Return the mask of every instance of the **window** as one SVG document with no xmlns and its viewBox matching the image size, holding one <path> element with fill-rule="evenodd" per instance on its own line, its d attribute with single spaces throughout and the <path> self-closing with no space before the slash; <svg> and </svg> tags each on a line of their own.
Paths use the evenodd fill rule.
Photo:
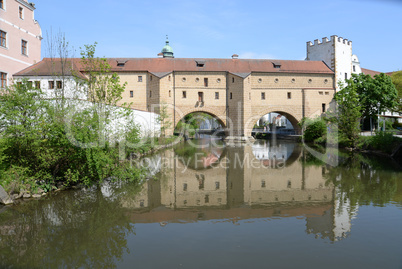
<svg viewBox="0 0 402 269">
<path fill-rule="evenodd" d="M 209 203 L 209 195 L 205 195 L 204 201 L 206 202 L 204 203 Z"/>
<path fill-rule="evenodd" d="M 28 42 L 24 40 L 22 40 L 21 43 L 21 53 L 24 55 L 28 55 L 27 46 L 28 46 Z"/>
<path fill-rule="evenodd" d="M 203 102 L 204 101 L 203 98 L 203 92 L 198 92 L 198 100 L 199 102 Z"/>
<path fill-rule="evenodd" d="M 322 112 L 324 113 L 326 110 L 326 104 L 324 103 L 322 103 Z"/>
<path fill-rule="evenodd" d="M 183 191 L 187 191 L 188 186 L 187 183 L 184 183 L 183 186 Z"/>
<path fill-rule="evenodd" d="M 215 99 L 219 99 L 219 92 L 215 92 Z"/>
<path fill-rule="evenodd" d="M 266 183 L 265 180 L 262 180 L 261 183 L 261 187 L 264 188 L 266 187 Z"/>
<path fill-rule="evenodd" d="M 0 8 L 3 9 L 4 9 L 4 1 L 2 0 L 0 0 Z"/>
<path fill-rule="evenodd" d="M 236 82 L 235 81 L 235 78 L 233 76 L 232 78 L 232 83 Z"/>
<path fill-rule="evenodd" d="M 186 78 L 184 76 L 182 79 L 183 82 L 186 82 Z"/>
<path fill-rule="evenodd" d="M 345 75 L 345 79 L 349 78 L 348 77 L 346 72 Z"/>
<path fill-rule="evenodd" d="M 171 90 L 169 90 L 169 97 L 171 97 Z"/>
<path fill-rule="evenodd" d="M 150 79 L 151 82 L 153 78 L 153 77 L 151 74 Z"/>
<path fill-rule="evenodd" d="M 28 87 L 31 88 L 33 87 L 33 82 L 32 81 L 28 81 Z"/>
<path fill-rule="evenodd" d="M 22 19 L 23 19 L 23 8 L 21 7 L 19 7 L 19 18 Z"/>
<path fill-rule="evenodd" d="M 325 95 L 329 95 L 329 92 L 325 92 Z"/>
<path fill-rule="evenodd" d="M 49 90 L 50 89 L 54 89 L 54 81 L 48 81 Z"/>
<path fill-rule="evenodd" d="M 261 92 L 261 100 L 265 100 L 265 92 Z"/>
<path fill-rule="evenodd" d="M 35 87 L 36 89 L 40 89 L 41 88 L 41 84 L 40 81 L 35 81 Z"/>
<path fill-rule="evenodd" d="M 149 92 L 149 97 L 152 97 L 152 91 Z"/>
<path fill-rule="evenodd" d="M 142 76 L 138 76 L 138 82 L 142 82 Z"/>
<path fill-rule="evenodd" d="M 207 87 L 208 87 L 208 78 L 204 78 L 204 86 Z"/>
<path fill-rule="evenodd" d="M 130 98 L 133 98 L 133 91 L 131 89 L 130 94 Z"/>
<path fill-rule="evenodd" d="M 182 98 L 186 98 L 186 91 L 182 91 Z"/>
<path fill-rule="evenodd" d="M 230 99 L 232 99 L 232 91 L 230 94 Z"/>
<path fill-rule="evenodd" d="M 0 31 L 0 46 L 5 47 L 7 46 L 6 37 L 6 32 L 2 31 Z"/>
<path fill-rule="evenodd" d="M 57 82 L 56 80 L 56 85 L 57 89 L 62 89 L 62 82 L 63 81 L 59 80 Z"/>
<path fill-rule="evenodd" d="M 291 99 L 291 92 L 287 92 L 287 98 L 290 99 Z"/>
<path fill-rule="evenodd" d="M 168 81 L 171 81 L 171 76 L 169 76 L 168 79 Z"/>
<path fill-rule="evenodd" d="M 1 79 L 1 88 L 3 88 L 7 86 L 7 73 L 0 72 L 2 73 L 0 73 Z"/>
<path fill-rule="evenodd" d="M 321 91 L 320 90 L 319 95 L 323 95 L 323 92 Z"/>
<path fill-rule="evenodd" d="M 215 182 L 215 188 L 216 190 L 220 189 L 220 182 Z"/>
<path fill-rule="evenodd" d="M 356 72 L 356 69 L 354 64 L 353 67 L 353 72 Z"/>
</svg>

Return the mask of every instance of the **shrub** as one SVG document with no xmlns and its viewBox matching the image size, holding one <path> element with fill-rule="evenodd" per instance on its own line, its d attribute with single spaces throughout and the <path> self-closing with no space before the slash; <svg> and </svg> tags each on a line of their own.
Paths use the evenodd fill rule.
<svg viewBox="0 0 402 269">
<path fill-rule="evenodd" d="M 320 118 L 316 118 L 318 119 L 303 119 L 301 123 L 302 127 L 306 128 L 305 129 L 303 135 L 304 141 L 307 142 L 314 142 L 318 140 L 319 143 L 325 142 L 325 138 L 327 133 L 327 127 L 325 121 Z"/>
</svg>

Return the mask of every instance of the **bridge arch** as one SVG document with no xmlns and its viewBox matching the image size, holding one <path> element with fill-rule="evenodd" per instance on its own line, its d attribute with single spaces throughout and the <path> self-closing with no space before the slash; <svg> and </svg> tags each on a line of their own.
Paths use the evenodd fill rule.
<svg viewBox="0 0 402 269">
<path fill-rule="evenodd" d="M 264 108 L 257 111 L 252 118 L 249 119 L 246 123 L 245 129 L 246 133 L 247 136 L 251 136 L 251 133 L 254 126 L 257 121 L 258 120 L 265 115 L 271 113 L 276 113 L 280 114 L 284 116 L 289 120 L 293 127 L 296 133 L 297 134 L 301 134 L 301 129 L 298 123 L 300 122 L 302 118 L 299 111 L 295 111 L 297 110 L 291 108 L 277 107 L 270 107 L 268 108 Z"/>
<path fill-rule="evenodd" d="M 183 111 L 179 111 L 181 112 L 179 113 L 176 112 L 176 115 L 174 125 L 174 129 L 180 121 L 186 116 L 193 113 L 203 113 L 207 114 L 211 116 L 218 121 L 218 122 L 225 130 L 226 126 L 226 114 L 222 113 L 219 109 L 203 108 L 202 109 L 198 108 L 194 108 Z"/>
</svg>

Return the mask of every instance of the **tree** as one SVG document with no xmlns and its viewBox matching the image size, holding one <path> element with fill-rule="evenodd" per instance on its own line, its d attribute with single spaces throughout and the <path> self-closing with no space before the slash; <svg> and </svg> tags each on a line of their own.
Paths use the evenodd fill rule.
<svg viewBox="0 0 402 269">
<path fill-rule="evenodd" d="M 166 129 L 167 131 L 170 127 L 171 129 L 172 122 L 168 120 L 170 116 L 168 112 L 168 108 L 167 104 L 163 103 L 162 102 L 159 108 L 159 115 L 157 119 L 160 125 L 161 136 L 163 139 L 166 135 Z"/>
<path fill-rule="evenodd" d="M 338 107 L 338 111 L 337 115 L 330 117 L 330 120 L 335 121 L 338 125 L 338 129 L 341 137 L 345 139 L 347 144 L 351 147 L 355 148 L 360 132 L 360 120 L 362 115 L 361 108 L 359 100 L 359 95 L 357 92 L 357 86 L 354 79 L 346 80 L 347 84 L 346 88 L 341 82 L 338 86 L 342 89 L 336 93 L 334 98 L 337 103 Z"/>
<path fill-rule="evenodd" d="M 358 101 L 361 106 L 362 112 L 363 117 L 375 117 L 385 111 L 391 111 L 398 105 L 397 98 L 397 93 L 396 89 L 389 76 L 383 73 L 375 75 L 373 79 L 370 75 L 361 74 L 352 74 L 352 78 L 345 81 L 349 85 L 352 81 L 358 95 Z"/>
<path fill-rule="evenodd" d="M 395 72 L 391 75 L 391 79 L 398 93 L 398 104 L 395 110 L 397 112 L 402 113 L 402 71 L 397 71 L 399 72 Z"/>
</svg>

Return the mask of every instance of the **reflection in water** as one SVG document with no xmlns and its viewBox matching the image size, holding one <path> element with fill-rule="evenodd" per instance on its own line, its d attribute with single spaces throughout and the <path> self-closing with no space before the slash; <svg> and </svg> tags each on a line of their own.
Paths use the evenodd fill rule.
<svg viewBox="0 0 402 269">
<path fill-rule="evenodd" d="M 220 141 L 213 145 L 202 141 L 191 141 L 198 144 L 199 148 L 189 147 L 185 144 L 145 159 L 139 162 L 150 170 L 149 175 L 156 177 L 139 185 L 107 182 L 100 187 L 88 190 L 59 193 L 49 198 L 0 209 L 0 268 L 15 265 L 25 268 L 67 267 L 113 268 L 123 259 L 136 239 L 134 226 L 155 224 L 166 229 L 175 224 L 185 224 L 209 221 L 215 224 L 225 224 L 226 229 L 247 223 L 257 223 L 261 220 L 279 221 L 295 217 L 303 222 L 305 234 L 334 242 L 348 237 L 352 230 L 352 220 L 357 217 L 359 206 L 371 204 L 384 206 L 390 202 L 402 204 L 401 173 L 375 161 L 361 156 L 354 157 L 340 156 L 341 165 L 334 168 L 317 161 L 297 144 L 289 142 L 276 142 L 258 141 L 253 145 L 226 149 Z"/>
</svg>

